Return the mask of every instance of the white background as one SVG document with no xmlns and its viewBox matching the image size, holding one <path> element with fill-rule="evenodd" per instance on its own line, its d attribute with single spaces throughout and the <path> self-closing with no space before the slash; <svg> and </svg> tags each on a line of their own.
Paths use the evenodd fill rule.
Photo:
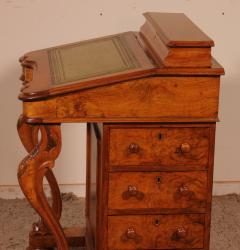
<svg viewBox="0 0 240 250">
<path fill-rule="evenodd" d="M 222 79 L 220 107 L 220 122 L 217 126 L 217 133 L 215 167 L 215 172 L 214 176 L 216 193 L 240 192 L 240 136 L 239 132 L 240 124 L 240 87 L 239 83 L 240 77 L 240 35 L 239 31 L 240 21 L 240 0 L 234 0 L 120 0 L 97 0 L 93 1 L 79 0 L 0 0 L 0 112 L 1 116 L 0 129 L 0 187 L 7 187 L 17 185 L 17 180 L 16 176 L 18 163 L 26 154 L 18 138 L 16 130 L 16 123 L 21 110 L 21 102 L 16 99 L 22 83 L 18 80 L 21 70 L 18 59 L 25 52 L 66 43 L 132 30 L 138 30 L 144 22 L 143 12 L 149 11 L 170 12 L 183 12 L 191 19 L 215 41 L 216 46 L 213 50 L 214 57 L 224 66 L 226 74 Z M 85 184 L 85 124 L 68 124 L 63 126 L 63 150 L 54 169 L 60 184 L 73 185 Z"/>
</svg>

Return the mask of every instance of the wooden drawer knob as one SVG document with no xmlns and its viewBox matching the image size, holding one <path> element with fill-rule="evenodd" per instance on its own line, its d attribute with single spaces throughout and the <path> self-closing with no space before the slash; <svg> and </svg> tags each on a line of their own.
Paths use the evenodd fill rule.
<svg viewBox="0 0 240 250">
<path fill-rule="evenodd" d="M 189 153 L 191 150 L 191 145 L 188 143 L 182 143 L 180 147 L 180 152 L 183 153 Z"/>
<path fill-rule="evenodd" d="M 180 195 L 181 193 L 184 197 L 185 196 L 190 192 L 188 186 L 184 185 L 181 185 L 179 188 Z"/>
<path fill-rule="evenodd" d="M 122 194 L 122 198 L 125 200 L 130 199 L 128 198 L 134 197 L 138 200 L 143 200 L 144 196 L 144 193 L 140 191 L 138 191 L 136 186 L 130 185 L 128 186 L 128 190 L 123 192 Z"/>
<path fill-rule="evenodd" d="M 172 236 L 172 240 L 176 241 L 180 241 L 180 240 L 185 238 L 187 235 L 187 231 L 184 227 L 179 227 L 173 234 Z"/>
<path fill-rule="evenodd" d="M 142 242 L 142 236 L 138 235 L 135 231 L 134 228 L 128 228 L 125 233 L 121 236 L 121 240 L 124 242 L 128 242 L 126 241 L 131 240 L 136 241 L 134 242 L 138 244 Z"/>
<path fill-rule="evenodd" d="M 128 148 L 128 151 L 131 153 L 138 153 L 140 149 L 139 145 L 135 143 L 131 143 Z"/>
<path fill-rule="evenodd" d="M 187 185 L 183 184 L 178 188 L 178 189 L 176 193 L 175 194 L 175 198 L 178 199 L 185 197 L 186 198 L 190 200 L 190 199 L 194 199 L 195 195 L 196 194 L 192 191 L 190 191 L 189 187 Z"/>
</svg>

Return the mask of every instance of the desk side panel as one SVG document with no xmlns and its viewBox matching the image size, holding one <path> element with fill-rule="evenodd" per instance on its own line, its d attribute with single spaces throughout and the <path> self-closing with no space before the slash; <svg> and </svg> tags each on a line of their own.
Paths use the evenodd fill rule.
<svg viewBox="0 0 240 250">
<path fill-rule="evenodd" d="M 220 77 L 167 77 L 151 77 L 90 89 L 70 94 L 64 95 L 41 101 L 31 102 L 24 102 L 24 115 L 29 118 L 41 119 L 42 122 L 68 122 L 77 121 L 81 122 L 90 121 L 104 122 L 119 121 L 143 121 L 167 122 L 171 121 L 178 122 L 189 122 L 193 121 L 206 122 L 217 121 L 218 117 L 219 87 L 219 83 Z"/>
</svg>

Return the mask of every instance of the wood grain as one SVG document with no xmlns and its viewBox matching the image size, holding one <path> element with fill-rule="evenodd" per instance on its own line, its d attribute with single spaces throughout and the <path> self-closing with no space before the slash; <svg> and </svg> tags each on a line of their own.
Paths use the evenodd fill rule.
<svg viewBox="0 0 240 250">
<path fill-rule="evenodd" d="M 82 41 L 80 43 L 90 43 L 105 39 L 110 39 L 116 37 L 121 37 L 125 41 L 124 45 L 129 48 L 131 54 L 133 54 L 133 58 L 137 61 L 138 67 L 132 69 L 128 69 L 114 73 L 108 73 L 94 77 L 89 77 L 85 79 L 63 81 L 61 85 L 54 84 L 53 77 L 50 66 L 48 51 L 55 49 L 64 49 L 70 46 L 76 46 L 78 43 L 67 44 L 63 45 L 27 53 L 19 59 L 23 69 L 23 75 L 20 77 L 23 81 L 23 87 L 21 88 L 20 99 L 29 100 L 44 97 L 48 95 L 61 94 L 71 91 L 75 88 L 78 90 L 96 86 L 106 85 L 106 81 L 115 82 L 120 79 L 126 80 L 130 77 L 131 78 L 141 77 L 149 73 L 155 66 L 142 49 L 135 36 L 134 32 L 126 32 L 114 35 Z M 101 58 L 99 58 L 98 64 L 101 64 Z M 122 57 L 124 57 L 122 53 L 120 53 Z"/>
<path fill-rule="evenodd" d="M 197 172 L 138 172 L 134 173 L 130 172 L 118 173 L 109 173 L 109 190 L 108 207 L 111 209 L 117 209 L 121 210 L 126 209 L 149 209 L 153 208 L 158 209 L 197 209 L 202 209 L 206 208 L 207 200 L 206 202 L 207 194 L 207 173 L 204 171 Z M 124 195 L 129 189 L 129 187 L 136 187 L 136 193 L 132 192 L 128 197 L 124 197 Z M 142 192 L 142 199 L 138 199 L 137 192 Z"/>
<path fill-rule="evenodd" d="M 94 119 L 100 121 L 113 121 L 117 119 L 120 121 L 130 121 L 134 119 L 140 121 L 174 121 L 196 119 L 205 121 L 216 121 L 218 118 L 219 77 L 152 77 L 113 85 L 85 90 L 78 93 L 65 95 L 42 101 L 28 102 L 23 102 L 24 115 L 29 118 L 36 118 L 46 122 L 68 121 L 79 120 L 85 121 L 90 119 Z"/>
<path fill-rule="evenodd" d="M 103 179 L 103 172 L 102 161 L 102 147 L 103 143 L 102 132 L 102 124 L 88 123 L 87 128 L 87 166 L 86 205 L 86 243 L 87 249 L 103 249 L 102 246 L 103 242 L 102 241 L 104 232 L 102 232 L 104 216 L 103 215 L 105 204 L 103 201 L 102 196 L 107 194 L 103 194 L 103 187 L 106 183 Z"/>
<path fill-rule="evenodd" d="M 108 249 L 158 249 L 179 249 L 204 248 L 204 215 L 195 214 L 193 215 L 151 215 L 133 216 L 135 215 L 127 216 L 108 216 Z M 125 235 L 128 229 L 133 229 L 137 236 L 137 241 L 133 233 L 126 239 Z M 184 231 L 186 233 L 180 233 Z"/>
<path fill-rule="evenodd" d="M 221 65 L 212 62 L 211 51 L 210 47 L 213 46 L 213 41 L 201 31 L 188 19 L 182 14 L 152 13 L 146 13 L 147 20 L 153 27 L 155 33 L 149 31 L 149 27 L 146 29 L 141 29 L 140 33 L 136 32 L 127 32 L 110 36 L 106 38 L 120 36 L 124 37 L 125 44 L 137 60 L 140 66 L 135 69 L 124 71 L 112 74 L 110 73 L 84 79 L 64 81 L 60 86 L 53 83 L 52 78 L 52 73 L 49 66 L 49 62 L 48 51 L 52 49 L 61 49 L 70 46 L 74 46 L 80 42 L 68 44 L 40 50 L 27 53 L 19 59 L 23 68 L 23 73 L 20 78 L 24 82 L 19 97 L 20 99 L 26 101 L 42 99 L 53 96 L 79 91 L 90 88 L 103 86 L 115 83 L 126 81 L 130 79 L 138 79 L 144 77 L 160 76 L 165 75 L 200 75 L 204 76 L 225 74 Z M 151 49 L 155 50 L 155 55 L 160 55 L 161 62 L 152 55 Z M 139 37 L 139 33 L 144 34 L 145 40 L 140 41 Z M 90 43 L 99 40 L 99 38 L 81 42 Z M 101 64 L 101 58 L 99 58 L 99 64 Z M 163 49 L 166 51 L 162 54 Z M 105 39 L 105 36 L 100 39 Z M 150 44 L 154 46 L 147 46 Z"/>
<path fill-rule="evenodd" d="M 59 250 L 68 250 L 68 245 L 64 233 L 59 221 L 61 214 L 61 199 L 59 198 L 60 194 L 55 178 L 51 171 L 54 166 L 54 163 L 60 152 L 61 148 L 61 138 L 60 125 L 40 125 L 39 130 L 41 133 L 41 138 L 39 142 L 35 144 L 31 151 L 29 153 L 21 162 L 18 169 L 18 180 L 21 188 L 24 194 L 32 206 L 38 213 L 41 217 L 42 223 L 34 224 L 33 230 L 32 234 L 39 233 L 44 235 L 50 231 L 56 240 L 56 244 Z M 36 130 L 25 122 L 25 118 L 21 117 L 18 124 L 18 131 L 21 139 L 26 148 L 29 150 L 33 142 L 37 141 L 38 135 Z M 52 190 L 53 200 L 53 207 L 50 206 L 43 190 L 43 178 L 47 175 Z M 36 134 L 32 134 L 34 140 L 31 137 L 25 138 L 24 132 L 27 131 L 28 136 L 32 132 Z"/>
<path fill-rule="evenodd" d="M 110 130 L 109 161 L 109 166 L 146 166 L 153 165 L 161 167 L 167 167 L 170 169 L 173 167 L 181 169 L 183 166 L 186 170 L 188 166 L 197 169 L 203 167 L 207 168 L 208 160 L 209 138 L 209 128 L 179 127 L 169 127 L 171 128 L 163 127 L 148 128 L 143 126 L 138 128 L 113 128 Z M 133 152 L 128 148 L 133 144 L 137 145 L 139 151 Z M 184 152 L 183 148 L 185 143 L 190 147 L 189 152 Z"/>
<path fill-rule="evenodd" d="M 87 174 L 86 190 L 87 194 L 86 207 L 86 217 L 88 221 L 87 223 L 87 227 L 88 237 L 87 243 L 90 247 L 90 245 L 94 246 L 96 245 L 97 229 L 98 225 L 97 220 L 97 214 L 98 206 L 99 202 L 97 194 L 97 168 L 99 167 L 98 162 L 98 140 L 95 133 L 93 124 L 88 124 L 88 142 L 87 146 L 88 150 L 87 155 L 88 153 L 87 167 L 88 167 L 87 171 L 88 175 Z"/>
<path fill-rule="evenodd" d="M 160 38 L 162 39 L 167 46 L 172 47 L 209 47 L 214 46 L 214 41 L 209 37 L 195 24 L 185 15 L 182 13 L 167 13 L 151 12 L 147 12 L 143 14 L 147 20 L 152 24 Z"/>
<path fill-rule="evenodd" d="M 141 28 L 140 33 L 144 41 L 146 47 L 148 51 L 152 51 L 154 54 L 157 62 L 164 65 L 164 67 L 177 68 L 186 68 L 188 67 L 193 68 L 212 67 L 211 47 L 170 47 L 166 45 L 157 32 L 157 31 L 150 22 L 147 21 Z"/>
<path fill-rule="evenodd" d="M 43 249 L 54 249 L 55 246 L 56 248 L 56 243 L 54 238 L 52 234 L 43 235 L 41 234 L 34 234 L 30 233 L 29 244 L 30 246 L 28 250 Z M 67 228 L 63 229 L 69 246 L 74 247 L 85 247 L 85 228 L 83 227 L 74 227 L 70 228 Z"/>
</svg>

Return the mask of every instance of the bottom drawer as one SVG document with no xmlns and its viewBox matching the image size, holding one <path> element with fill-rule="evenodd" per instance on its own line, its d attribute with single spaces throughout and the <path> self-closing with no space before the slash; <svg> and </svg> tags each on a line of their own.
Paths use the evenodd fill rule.
<svg viewBox="0 0 240 250">
<path fill-rule="evenodd" d="M 204 238 L 205 218 L 205 214 L 189 214 L 187 215 L 144 215 L 110 216 L 108 218 L 108 249 L 179 249 L 195 249 L 204 247 Z"/>
</svg>

